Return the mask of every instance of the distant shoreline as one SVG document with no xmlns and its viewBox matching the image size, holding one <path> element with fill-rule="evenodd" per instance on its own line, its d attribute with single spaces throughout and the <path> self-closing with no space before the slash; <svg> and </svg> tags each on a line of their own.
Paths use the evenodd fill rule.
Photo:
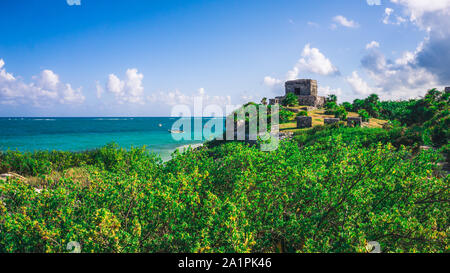
<svg viewBox="0 0 450 273">
<path fill-rule="evenodd" d="M 141 147 L 145 146 L 149 152 L 156 153 L 165 161 L 170 160 L 170 155 L 177 150 L 183 151 L 190 146 L 196 148 L 203 142 L 215 137 L 215 133 L 203 133 L 204 126 L 198 128 L 192 127 L 191 134 L 187 133 L 184 138 L 177 140 L 169 132 L 177 118 L 168 117 L 160 118 L 156 117 L 144 118 L 137 117 L 117 118 L 80 118 L 76 117 L 68 118 L 0 118 L 0 126 L 2 130 L 0 134 L 0 151 L 15 150 L 22 152 L 52 151 L 82 152 L 101 148 L 110 143 L 117 143 L 121 148 Z M 202 139 L 196 140 L 192 137 L 201 132 L 203 135 Z M 203 117 L 202 124 L 206 124 L 211 119 Z"/>
<path fill-rule="evenodd" d="M 204 145 L 204 143 L 199 143 L 195 144 L 191 144 L 185 145 L 180 146 L 175 149 L 176 150 L 180 151 L 181 153 L 185 151 L 190 147 L 193 149 L 200 148 L 198 147 L 203 147 Z"/>
</svg>

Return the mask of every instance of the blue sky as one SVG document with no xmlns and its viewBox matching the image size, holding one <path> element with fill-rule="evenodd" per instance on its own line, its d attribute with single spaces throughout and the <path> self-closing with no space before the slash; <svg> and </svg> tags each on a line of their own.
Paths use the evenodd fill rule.
<svg viewBox="0 0 450 273">
<path fill-rule="evenodd" d="M 342 101 L 365 97 L 375 92 L 385 99 L 396 99 L 422 96 L 428 88 L 450 86 L 450 19 L 450 0 L 348 0 L 344 1 L 322 0 L 311 1 L 259 0 L 199 0 L 117 1 L 95 0 L 1 0 L 0 25 L 0 116 L 167 116 L 175 104 L 191 105 L 195 96 L 202 96 L 207 104 L 237 104 L 282 95 L 284 81 L 296 78 L 318 79 L 321 95 L 337 94 Z"/>
</svg>

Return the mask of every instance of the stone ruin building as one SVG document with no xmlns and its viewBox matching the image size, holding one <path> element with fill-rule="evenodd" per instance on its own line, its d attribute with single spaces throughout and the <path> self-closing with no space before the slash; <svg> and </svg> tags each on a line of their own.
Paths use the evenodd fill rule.
<svg viewBox="0 0 450 273">
<path fill-rule="evenodd" d="M 274 98 L 269 100 L 270 105 L 281 104 L 287 94 L 291 93 L 295 94 L 299 99 L 299 105 L 304 106 L 318 107 L 323 107 L 325 104 L 325 97 L 318 96 L 318 85 L 316 80 L 308 79 L 297 79 L 299 80 L 287 81 L 285 84 L 285 89 L 286 93 L 285 96 L 279 97 Z"/>
</svg>

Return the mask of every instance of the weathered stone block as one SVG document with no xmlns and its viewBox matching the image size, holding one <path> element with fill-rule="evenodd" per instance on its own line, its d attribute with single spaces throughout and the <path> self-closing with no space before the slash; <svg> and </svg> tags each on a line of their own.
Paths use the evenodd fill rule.
<svg viewBox="0 0 450 273">
<path fill-rule="evenodd" d="M 299 113 L 303 110 L 299 109 L 293 108 L 288 107 L 284 107 L 289 111 L 290 111 L 294 113 Z"/>
<path fill-rule="evenodd" d="M 325 125 L 330 124 L 338 123 L 340 120 L 339 118 L 326 118 L 325 117 L 324 122 Z"/>
<path fill-rule="evenodd" d="M 361 126 L 362 124 L 362 118 L 360 117 L 349 117 L 348 116 L 347 121 L 349 127 L 357 126 Z"/>
<path fill-rule="evenodd" d="M 318 97 L 318 85 L 316 80 L 308 79 L 297 79 L 299 80 L 287 81 L 285 84 L 285 94 L 287 95 L 291 93 L 295 95 L 299 98 L 299 105 L 304 106 L 308 106 L 315 107 L 319 108 L 325 106 L 326 97 Z M 269 104 L 272 105 L 281 104 L 286 96 L 281 97 L 277 97 L 269 100 Z"/>
<path fill-rule="evenodd" d="M 312 126 L 312 117 L 305 116 L 301 116 L 296 118 L 297 122 L 297 128 L 300 129 L 307 128 L 311 128 Z"/>
<path fill-rule="evenodd" d="M 318 87 L 317 82 L 316 80 L 308 79 L 301 79 L 297 80 L 289 81 L 285 82 L 286 94 L 291 93 L 293 93 L 298 96 L 317 96 L 318 94 Z"/>
<path fill-rule="evenodd" d="M 325 97 L 309 96 L 299 96 L 299 105 L 306 106 L 318 107 L 322 107 L 324 105 L 325 101 Z"/>
<path fill-rule="evenodd" d="M 277 97 L 273 99 L 271 99 L 269 100 L 269 104 L 272 105 L 281 104 L 285 97 L 279 96 L 281 97 Z"/>
</svg>

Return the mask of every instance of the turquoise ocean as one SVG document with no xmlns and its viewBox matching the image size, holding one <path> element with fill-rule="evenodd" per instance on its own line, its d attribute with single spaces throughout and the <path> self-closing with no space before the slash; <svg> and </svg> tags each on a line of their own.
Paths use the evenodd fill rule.
<svg viewBox="0 0 450 273">
<path fill-rule="evenodd" d="M 203 126 L 195 128 L 194 123 L 195 118 L 187 118 L 191 123 L 191 140 L 184 140 L 178 141 L 174 139 L 169 131 L 179 118 L 160 117 L 94 118 L 0 118 L 0 151 L 12 150 L 25 151 L 49 150 L 72 151 L 83 151 L 98 148 L 110 143 L 114 142 L 125 148 L 141 146 L 146 146 L 149 151 L 159 154 L 163 160 L 169 160 L 170 156 L 178 147 L 197 144 L 201 143 L 223 133 L 212 128 L 212 133 L 204 135 L 202 140 L 194 140 L 194 133 L 202 131 L 205 125 L 212 118 L 200 118 Z M 183 136 L 188 137 L 187 131 Z M 225 120 L 220 118 L 221 122 Z"/>
</svg>

